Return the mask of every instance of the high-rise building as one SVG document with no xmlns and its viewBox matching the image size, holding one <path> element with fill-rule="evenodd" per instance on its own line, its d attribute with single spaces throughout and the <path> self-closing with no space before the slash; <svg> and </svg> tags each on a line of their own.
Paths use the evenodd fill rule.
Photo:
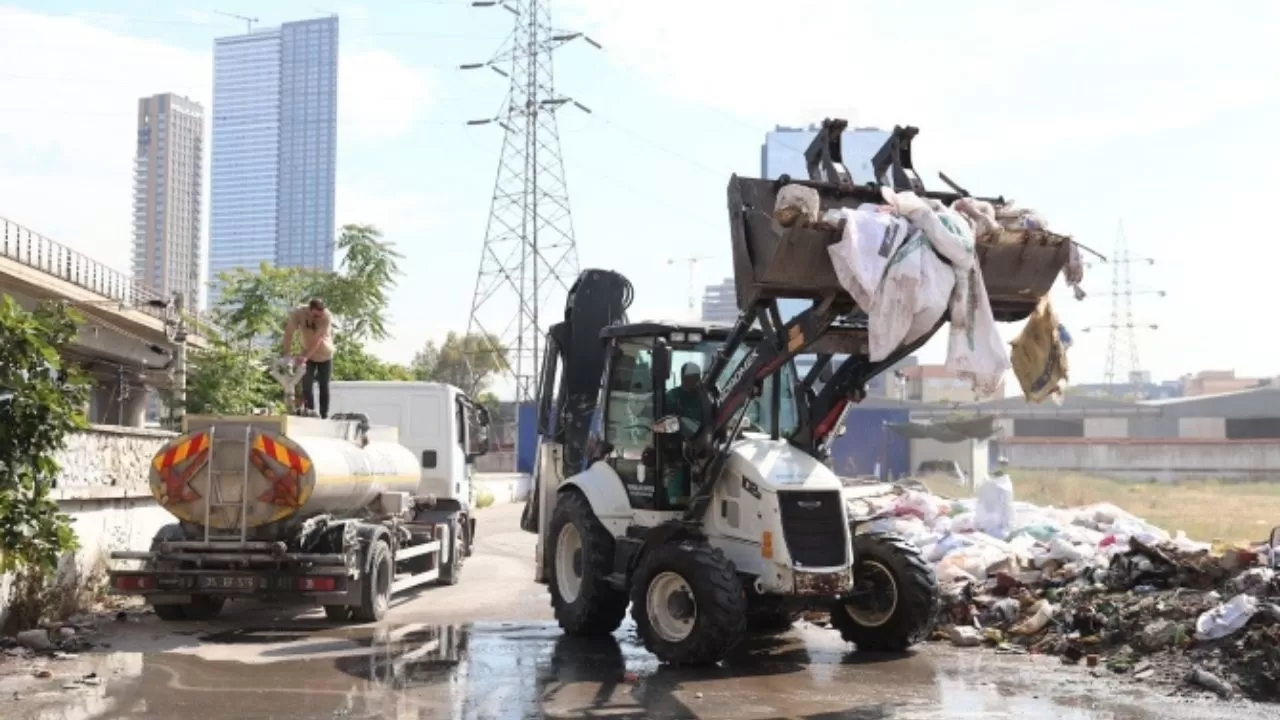
<svg viewBox="0 0 1280 720">
<path fill-rule="evenodd" d="M 732 278 L 727 278 L 721 283 L 709 285 L 705 287 L 702 304 L 701 317 L 704 322 L 719 324 L 730 325 L 736 322 L 739 313 L 737 302 L 735 285 Z"/>
<path fill-rule="evenodd" d="M 338 49 L 338 19 L 334 17 L 286 23 L 279 27 L 215 40 L 210 249 L 210 303 L 216 302 L 216 275 L 237 268 L 257 268 L 263 261 L 277 266 L 332 270 L 334 262 Z"/>
<path fill-rule="evenodd" d="M 181 291 L 188 307 L 197 308 L 200 300 L 201 229 L 204 110 L 199 103 L 168 93 L 139 99 L 134 175 L 133 254 L 132 269 L 135 280 L 165 299 Z"/>
</svg>

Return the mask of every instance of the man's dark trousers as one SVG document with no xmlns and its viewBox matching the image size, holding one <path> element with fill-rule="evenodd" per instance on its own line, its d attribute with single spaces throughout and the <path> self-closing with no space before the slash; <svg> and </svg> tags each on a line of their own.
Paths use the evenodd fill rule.
<svg viewBox="0 0 1280 720">
<path fill-rule="evenodd" d="M 307 361 L 306 370 L 302 380 L 302 388 L 305 407 L 309 410 L 315 410 L 315 401 L 313 393 L 313 384 L 318 383 L 319 387 L 319 414 L 321 418 L 327 418 L 330 404 L 330 381 L 332 370 L 332 360 L 325 361 Z"/>
</svg>

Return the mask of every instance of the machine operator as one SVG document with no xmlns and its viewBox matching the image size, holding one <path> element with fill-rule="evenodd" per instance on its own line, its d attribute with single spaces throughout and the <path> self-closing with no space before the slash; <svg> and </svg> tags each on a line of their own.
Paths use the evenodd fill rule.
<svg viewBox="0 0 1280 720">
<path fill-rule="evenodd" d="M 699 391 L 702 371 L 696 362 L 687 362 L 681 366 L 681 379 L 680 384 L 668 391 L 664 397 L 664 414 L 675 414 L 693 421 L 697 427 L 701 425 L 701 403 Z M 688 501 L 690 494 L 690 479 L 691 469 L 688 462 L 681 458 L 679 462 L 664 463 L 664 470 L 667 498 L 670 505 L 682 508 Z"/>
</svg>

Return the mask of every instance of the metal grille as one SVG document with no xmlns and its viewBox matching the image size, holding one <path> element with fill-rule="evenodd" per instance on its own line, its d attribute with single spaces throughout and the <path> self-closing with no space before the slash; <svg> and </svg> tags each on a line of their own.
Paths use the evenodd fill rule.
<svg viewBox="0 0 1280 720">
<path fill-rule="evenodd" d="M 792 560 L 797 566 L 810 567 L 837 567 L 847 564 L 848 551 L 844 530 L 845 517 L 841 494 L 837 491 L 784 491 L 777 494 L 785 543 Z"/>
</svg>

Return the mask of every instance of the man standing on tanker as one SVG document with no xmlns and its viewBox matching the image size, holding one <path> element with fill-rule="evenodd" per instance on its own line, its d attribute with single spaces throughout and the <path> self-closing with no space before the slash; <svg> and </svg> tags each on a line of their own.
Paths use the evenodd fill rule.
<svg viewBox="0 0 1280 720">
<path fill-rule="evenodd" d="M 330 399 L 329 385 L 332 372 L 332 360 L 334 352 L 331 325 L 331 316 L 322 298 L 313 298 L 308 304 L 297 308 L 289 315 L 284 332 L 284 355 L 289 356 L 293 351 L 293 336 L 296 331 L 301 331 L 303 349 L 301 354 L 293 357 L 296 364 L 306 363 L 306 371 L 302 380 L 304 406 L 309 410 L 316 409 L 312 385 L 319 384 L 319 416 L 327 419 Z"/>
</svg>

